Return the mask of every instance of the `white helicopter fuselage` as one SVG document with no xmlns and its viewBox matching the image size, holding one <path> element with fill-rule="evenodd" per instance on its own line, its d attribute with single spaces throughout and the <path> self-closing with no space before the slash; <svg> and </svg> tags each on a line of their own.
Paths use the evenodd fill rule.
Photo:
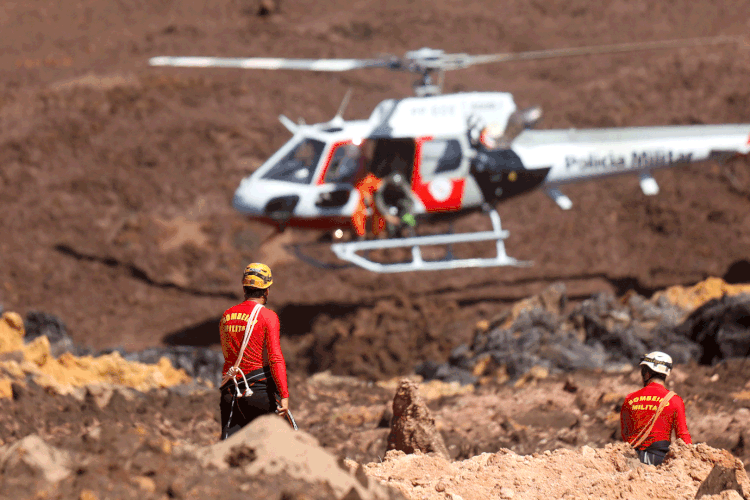
<svg viewBox="0 0 750 500">
<path fill-rule="evenodd" d="M 294 225 L 324 229 L 347 226 L 360 200 L 353 183 L 367 170 L 378 170 L 383 175 L 388 173 L 389 163 L 397 163 L 411 183 L 415 215 L 445 214 L 477 208 L 534 189 L 542 188 L 565 210 L 573 203 L 558 191 L 561 185 L 607 176 L 638 173 L 644 194 L 657 194 L 658 187 L 650 172 L 658 169 L 735 154 L 748 154 L 750 147 L 750 124 L 615 128 L 579 130 L 522 130 L 502 152 L 483 151 L 471 135 L 489 125 L 504 130 L 516 109 L 511 93 L 475 92 L 382 101 L 367 120 L 345 121 L 339 118 L 327 123 L 311 125 L 297 125 L 281 119 L 295 135 L 250 176 L 242 180 L 234 196 L 234 208 L 253 218 L 281 226 Z M 375 146 L 374 157 L 357 151 L 368 143 Z M 345 163 L 353 148 L 356 158 Z"/>
</svg>

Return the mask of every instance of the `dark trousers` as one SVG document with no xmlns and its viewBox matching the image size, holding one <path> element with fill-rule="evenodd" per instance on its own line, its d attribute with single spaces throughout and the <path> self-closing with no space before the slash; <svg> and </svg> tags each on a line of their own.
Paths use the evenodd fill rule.
<svg viewBox="0 0 750 500">
<path fill-rule="evenodd" d="M 670 441 L 657 441 L 650 445 L 649 447 L 642 450 L 636 450 L 640 461 L 645 464 L 652 465 L 660 465 L 664 460 L 669 449 Z"/>
<path fill-rule="evenodd" d="M 235 433 L 261 415 L 274 413 L 281 401 L 274 381 L 270 373 L 260 369 L 247 374 L 248 384 L 253 392 L 251 396 L 237 396 L 235 384 L 231 380 L 221 387 L 220 406 L 222 430 L 221 439 L 225 439 Z M 243 380 L 238 381 L 240 392 L 244 393 L 246 387 Z"/>
</svg>

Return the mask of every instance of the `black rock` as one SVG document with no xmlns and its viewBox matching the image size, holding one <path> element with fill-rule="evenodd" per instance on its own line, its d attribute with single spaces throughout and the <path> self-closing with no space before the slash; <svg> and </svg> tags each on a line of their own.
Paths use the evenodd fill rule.
<svg viewBox="0 0 750 500">
<path fill-rule="evenodd" d="M 709 365 L 728 358 L 750 356 L 750 295 L 745 294 L 734 296 L 724 296 L 718 299 L 712 299 L 695 310 L 676 330 L 678 334 L 700 345 L 701 349 L 699 363 Z"/>
</svg>

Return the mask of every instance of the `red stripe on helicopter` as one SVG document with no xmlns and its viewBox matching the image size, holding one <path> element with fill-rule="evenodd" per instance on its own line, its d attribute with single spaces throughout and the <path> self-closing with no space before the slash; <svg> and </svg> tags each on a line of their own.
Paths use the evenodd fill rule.
<svg viewBox="0 0 750 500">
<path fill-rule="evenodd" d="M 325 177 L 329 167 L 332 159 L 338 147 L 347 144 L 351 144 L 354 142 L 351 140 L 346 140 L 342 141 L 334 142 L 331 146 L 328 152 L 324 166 L 315 184 L 321 185 L 325 183 Z"/>
<path fill-rule="evenodd" d="M 430 189 L 431 183 L 423 181 L 420 171 L 421 164 L 421 151 L 423 143 L 430 141 L 434 137 L 423 137 L 415 139 L 416 146 L 415 149 L 414 166 L 412 184 L 412 188 L 415 195 L 420 198 L 425 207 L 427 213 L 453 211 L 461 208 L 465 182 L 464 178 L 450 179 L 444 179 L 440 182 L 446 183 L 446 188 L 449 189 L 445 197 L 441 196 L 439 200 L 434 196 Z"/>
</svg>

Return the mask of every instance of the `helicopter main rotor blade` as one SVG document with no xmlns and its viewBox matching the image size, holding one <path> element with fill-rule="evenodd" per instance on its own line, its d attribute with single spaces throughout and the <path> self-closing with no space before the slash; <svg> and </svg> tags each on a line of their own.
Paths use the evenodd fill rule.
<svg viewBox="0 0 750 500">
<path fill-rule="evenodd" d="M 276 70 L 293 70 L 326 71 L 332 72 L 345 71 L 361 68 L 388 66 L 386 61 L 375 59 L 297 59 L 275 58 L 232 58 L 210 57 L 181 57 L 161 56 L 151 58 L 148 63 L 152 66 L 195 67 L 211 67 Z"/>
<path fill-rule="evenodd" d="M 739 37 L 720 36 L 716 37 L 695 38 L 648 42 L 625 43 L 608 45 L 533 51 L 489 55 L 467 56 L 466 65 L 527 60 L 531 60 L 599 54 L 675 48 L 735 43 L 740 41 Z"/>
</svg>

